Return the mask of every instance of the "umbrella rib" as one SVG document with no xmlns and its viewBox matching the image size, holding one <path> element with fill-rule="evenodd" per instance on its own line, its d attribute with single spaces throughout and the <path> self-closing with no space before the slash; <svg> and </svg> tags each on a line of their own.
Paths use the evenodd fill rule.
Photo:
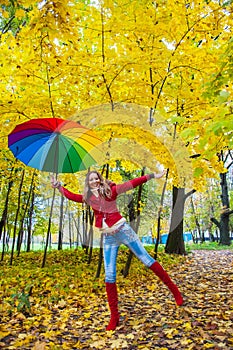
<svg viewBox="0 0 233 350">
<path fill-rule="evenodd" d="M 66 146 L 64 141 L 63 141 L 61 137 L 61 143 L 63 144 L 64 148 L 66 151 L 67 156 L 70 166 L 70 167 L 72 170 L 73 173 L 74 171 L 72 164 L 71 157 L 70 159 L 69 153 Z M 79 154 L 78 155 L 79 156 L 81 163 L 82 161 L 82 160 Z"/>
<path fill-rule="evenodd" d="M 58 140 L 59 142 L 57 134 L 55 140 L 56 144 L 55 148 L 54 163 L 54 169 L 56 169 L 56 174 L 58 174 L 58 149 L 59 145 Z"/>
</svg>

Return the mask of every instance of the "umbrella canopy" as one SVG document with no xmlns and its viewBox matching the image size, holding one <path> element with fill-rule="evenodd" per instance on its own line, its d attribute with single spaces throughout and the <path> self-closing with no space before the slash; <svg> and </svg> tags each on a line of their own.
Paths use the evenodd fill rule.
<svg viewBox="0 0 233 350">
<path fill-rule="evenodd" d="M 85 127 L 73 121 L 65 120 L 58 118 L 40 118 L 38 119 L 33 119 L 18 125 L 15 128 L 8 136 L 8 145 L 15 157 L 27 165 L 33 168 L 44 171 L 58 173 L 72 173 L 86 169 L 96 163 L 95 154 L 99 152 L 97 146 L 103 143 L 95 134 L 92 130 Z"/>
</svg>

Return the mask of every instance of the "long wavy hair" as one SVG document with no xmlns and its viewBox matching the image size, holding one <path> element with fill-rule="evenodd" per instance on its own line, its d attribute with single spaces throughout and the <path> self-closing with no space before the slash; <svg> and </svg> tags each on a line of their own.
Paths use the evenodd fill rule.
<svg viewBox="0 0 233 350">
<path fill-rule="evenodd" d="M 88 172 L 85 179 L 84 192 L 83 194 L 84 200 L 87 204 L 89 199 L 92 194 L 89 184 L 89 179 L 91 174 L 96 174 L 98 177 L 100 181 L 100 185 L 99 192 L 101 196 L 107 198 L 111 198 L 112 193 L 110 185 L 112 183 L 110 180 L 106 179 L 104 179 L 102 175 L 97 171 L 92 171 Z"/>
</svg>

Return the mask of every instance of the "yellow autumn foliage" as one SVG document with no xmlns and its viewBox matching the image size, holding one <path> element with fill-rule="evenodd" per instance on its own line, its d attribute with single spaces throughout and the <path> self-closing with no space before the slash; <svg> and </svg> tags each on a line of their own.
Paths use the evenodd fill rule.
<svg viewBox="0 0 233 350">
<path fill-rule="evenodd" d="M 153 3 L 146 1 L 129 2 L 125 0 L 121 0 L 116 3 L 109 1 L 86 4 L 82 2 L 64 1 L 41 2 L 21 0 L 14 14 L 18 19 L 22 19 L 26 8 L 31 6 L 27 14 L 29 18 L 27 23 L 14 35 L 9 31 L 2 33 L 0 51 L 1 58 L 0 74 L 1 88 L 0 92 L 1 108 L 1 136 L 0 140 L 2 169 L 7 172 L 9 164 L 13 165 L 15 161 L 7 146 L 7 136 L 17 124 L 29 119 L 40 117 L 58 117 L 80 121 L 87 126 L 92 127 L 103 139 L 102 154 L 98 161 L 99 166 L 117 159 L 131 163 L 133 168 L 146 166 L 150 172 L 162 168 L 169 168 L 169 186 L 175 185 L 202 190 L 206 183 L 205 179 L 215 176 L 217 172 L 224 171 L 223 164 L 219 163 L 216 155 L 218 151 L 227 148 L 232 139 L 230 130 L 231 116 L 228 102 L 232 89 L 232 84 L 225 84 L 224 88 L 229 95 L 220 92 L 213 101 L 206 99 L 206 85 L 220 68 L 220 61 L 226 51 L 227 43 L 231 36 L 230 31 L 225 29 L 232 27 L 231 4 L 222 7 L 218 2 L 195 1 L 191 4 L 185 4 L 181 1 L 160 1 Z M 73 187 L 77 186 L 72 176 L 67 180 Z M 189 157 L 200 153 L 200 157 L 194 159 Z M 2 10 L 2 16 L 6 17 L 6 11 Z"/>
</svg>

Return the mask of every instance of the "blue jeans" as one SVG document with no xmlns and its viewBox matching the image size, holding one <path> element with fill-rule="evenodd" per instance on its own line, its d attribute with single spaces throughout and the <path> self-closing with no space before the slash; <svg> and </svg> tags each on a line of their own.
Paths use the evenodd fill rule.
<svg viewBox="0 0 233 350">
<path fill-rule="evenodd" d="M 148 253 L 142 244 L 139 238 L 129 224 L 125 223 L 121 229 L 116 233 L 112 235 L 103 234 L 103 247 L 104 255 L 105 277 L 105 282 L 113 283 L 116 282 L 116 262 L 119 248 L 121 244 L 126 245 L 145 266 L 150 267 L 155 261 Z"/>
</svg>

